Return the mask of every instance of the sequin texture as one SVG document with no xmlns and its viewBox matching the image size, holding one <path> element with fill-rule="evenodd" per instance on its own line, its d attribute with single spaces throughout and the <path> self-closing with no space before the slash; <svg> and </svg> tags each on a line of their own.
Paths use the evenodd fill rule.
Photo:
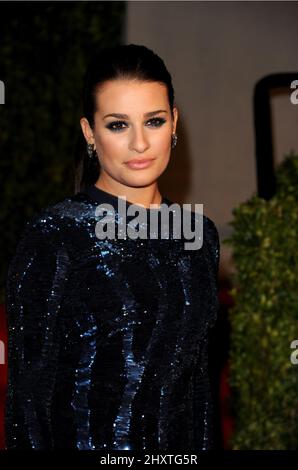
<svg viewBox="0 0 298 470">
<path fill-rule="evenodd" d="M 203 247 L 198 250 L 184 250 L 184 239 L 161 239 L 98 239 L 94 230 L 100 216 L 95 214 L 98 204 L 109 203 L 117 210 L 118 198 L 92 185 L 85 190 L 47 207 L 28 221 L 8 270 L 6 296 L 8 320 L 8 388 L 5 420 L 7 449 L 55 449 L 161 451 L 196 451 L 214 448 L 214 409 L 208 370 L 208 350 L 210 329 L 216 322 L 219 307 L 218 290 L 219 239 L 216 227 L 211 219 L 203 214 Z M 163 203 L 172 204 L 166 197 Z"/>
</svg>

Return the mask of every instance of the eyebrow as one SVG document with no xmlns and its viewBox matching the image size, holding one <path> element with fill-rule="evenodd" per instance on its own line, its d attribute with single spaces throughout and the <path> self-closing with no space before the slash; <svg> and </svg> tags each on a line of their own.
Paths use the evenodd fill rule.
<svg viewBox="0 0 298 470">
<path fill-rule="evenodd" d="M 111 113 L 104 116 L 103 119 L 107 118 L 108 117 L 113 117 L 121 119 L 128 119 L 129 117 L 128 115 L 124 114 L 115 113 Z M 150 117 L 159 113 L 165 112 L 166 113 L 168 112 L 165 110 L 160 109 L 160 110 L 153 111 L 145 113 L 144 116 L 146 117 Z"/>
</svg>

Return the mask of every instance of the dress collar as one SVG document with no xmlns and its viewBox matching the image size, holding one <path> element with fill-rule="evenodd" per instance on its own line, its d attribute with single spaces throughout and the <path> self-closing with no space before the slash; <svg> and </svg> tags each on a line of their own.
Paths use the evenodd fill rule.
<svg viewBox="0 0 298 470">
<path fill-rule="evenodd" d="M 111 204 L 117 211 L 118 208 L 118 202 L 119 198 L 123 203 L 123 200 L 116 195 L 103 190 L 94 185 L 88 185 L 85 189 L 81 190 L 81 193 L 87 194 L 89 197 L 100 204 L 105 203 Z M 173 203 L 167 198 L 162 195 L 162 199 L 161 203 L 169 206 Z M 139 206 L 127 200 L 125 200 L 127 208 L 131 205 Z M 147 212 L 159 210 L 158 208 L 145 208 Z"/>
</svg>

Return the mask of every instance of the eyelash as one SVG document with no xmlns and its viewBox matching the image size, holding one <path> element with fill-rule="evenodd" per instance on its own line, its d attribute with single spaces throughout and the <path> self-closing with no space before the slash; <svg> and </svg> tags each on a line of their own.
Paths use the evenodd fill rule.
<svg viewBox="0 0 298 470">
<path fill-rule="evenodd" d="M 121 127 L 115 128 L 113 126 L 122 124 L 126 124 L 125 121 L 123 121 L 117 120 L 119 121 L 114 121 L 110 123 L 106 126 L 107 128 L 114 132 L 118 132 L 123 130 L 125 128 Z M 162 126 L 166 121 L 165 119 L 161 118 L 153 118 L 146 122 L 151 122 L 153 121 L 158 122 L 158 123 L 159 124 L 152 126 L 157 128 Z"/>
</svg>

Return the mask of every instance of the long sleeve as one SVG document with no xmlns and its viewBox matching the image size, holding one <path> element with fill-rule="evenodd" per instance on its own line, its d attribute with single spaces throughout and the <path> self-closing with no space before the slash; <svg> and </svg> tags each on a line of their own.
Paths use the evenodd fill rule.
<svg viewBox="0 0 298 470">
<path fill-rule="evenodd" d="M 198 361 L 196 362 L 192 377 L 193 383 L 194 417 L 194 422 L 195 442 L 197 446 L 197 450 L 208 450 L 214 448 L 214 400 L 212 394 L 210 383 L 210 372 L 208 367 L 209 345 L 208 336 L 202 343 Z"/>
<path fill-rule="evenodd" d="M 194 418 L 195 441 L 197 446 L 197 450 L 206 450 L 213 449 L 215 445 L 215 419 L 214 392 L 212 389 L 210 375 L 210 329 L 212 329 L 217 319 L 219 306 L 218 291 L 218 274 L 220 250 L 219 235 L 216 227 L 210 218 L 206 218 L 207 221 L 204 234 L 207 249 L 206 253 L 211 281 L 209 294 L 211 299 L 208 317 L 206 321 L 205 333 L 198 347 L 198 354 L 193 373 L 193 378 Z"/>
<path fill-rule="evenodd" d="M 122 223 L 122 216 L 117 212 L 118 198 L 92 186 L 91 196 L 80 193 L 62 200 L 29 222 L 8 269 L 6 296 L 8 327 L 8 391 L 5 418 L 7 449 L 74 449 L 154 451 L 199 450 L 213 447 L 213 409 L 208 366 L 209 332 L 215 321 L 217 313 L 216 273 L 218 264 L 218 236 L 214 225 L 206 216 L 203 246 L 199 250 L 185 252 L 184 239 L 151 240 L 119 239 L 99 240 L 95 233 L 98 203 L 115 203 L 116 223 Z"/>
<path fill-rule="evenodd" d="M 51 429 L 51 411 L 50 407 L 55 381 L 56 360 L 59 349 L 59 311 L 65 285 L 69 260 L 63 244 L 57 243 L 55 233 L 48 221 L 40 216 L 34 216 L 27 224 L 17 247 L 16 252 L 9 266 L 6 284 L 6 307 L 8 327 L 8 384 L 5 414 L 6 447 L 20 449 L 41 449 L 51 447 L 52 438 Z"/>
</svg>

